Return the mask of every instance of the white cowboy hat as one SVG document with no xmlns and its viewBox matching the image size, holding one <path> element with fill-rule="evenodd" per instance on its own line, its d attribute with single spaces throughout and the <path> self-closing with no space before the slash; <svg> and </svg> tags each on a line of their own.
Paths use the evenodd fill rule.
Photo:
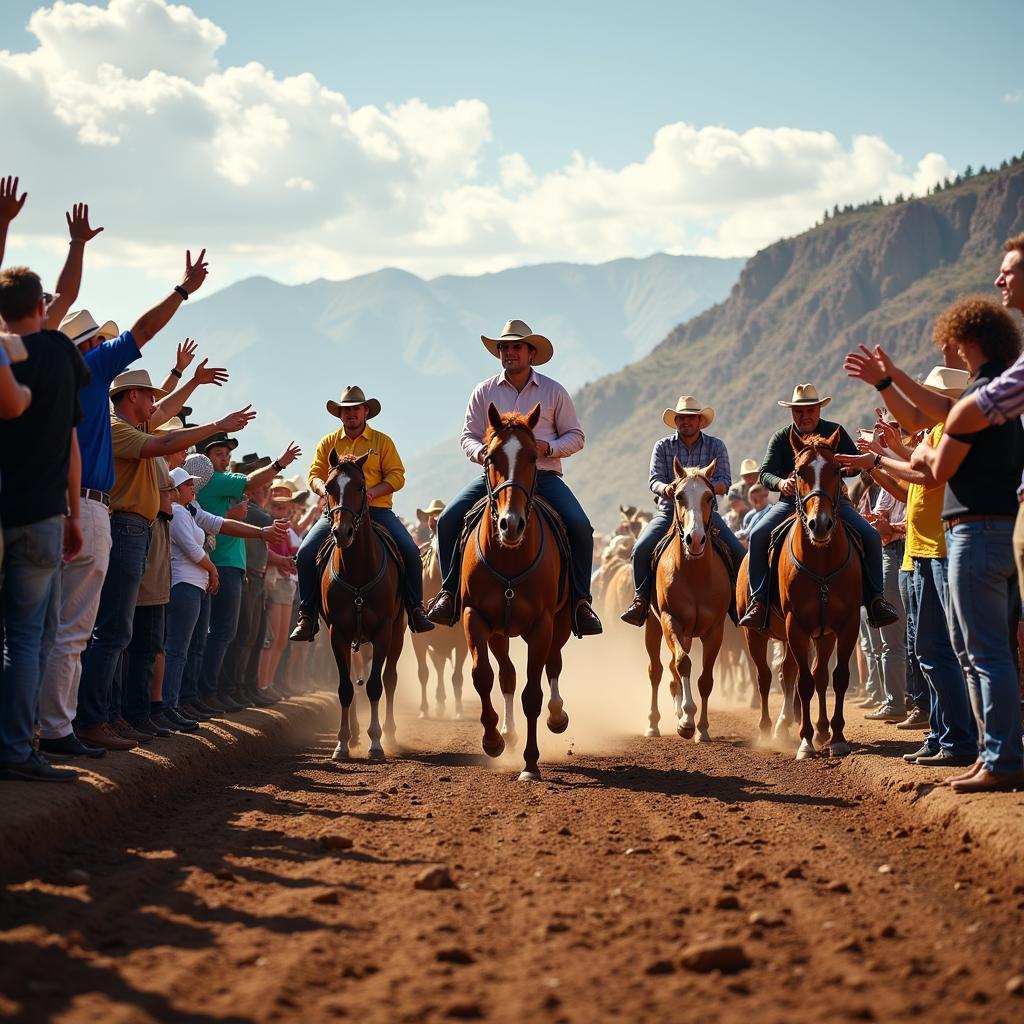
<svg viewBox="0 0 1024 1024">
<path fill-rule="evenodd" d="M 495 357 L 500 359 L 499 345 L 503 342 L 520 341 L 530 345 L 536 352 L 532 365 L 540 365 L 549 361 L 553 355 L 553 345 L 544 335 L 535 334 L 523 320 L 513 319 L 505 323 L 501 336 L 497 340 L 481 335 L 481 340 L 489 352 Z"/>
<path fill-rule="evenodd" d="M 739 472 L 741 476 L 751 473 L 758 473 L 760 469 L 760 465 L 753 458 L 746 458 L 741 461 Z"/>
<path fill-rule="evenodd" d="M 969 379 L 969 371 L 939 365 L 933 367 L 923 382 L 923 386 L 936 393 L 951 398 L 958 398 L 967 387 Z"/>
<path fill-rule="evenodd" d="M 666 409 L 663 414 L 663 420 L 666 425 L 674 429 L 676 427 L 675 420 L 676 415 L 699 415 L 701 429 L 708 427 L 713 421 L 715 417 L 714 409 L 710 407 L 702 407 L 698 400 L 692 396 L 680 396 L 674 409 Z"/>
<path fill-rule="evenodd" d="M 101 326 L 97 324 L 90 312 L 84 309 L 68 313 L 60 323 L 59 330 L 63 333 L 76 345 L 83 343 L 99 335 L 103 341 L 116 339 L 121 333 L 116 323 L 109 320 Z"/>
<path fill-rule="evenodd" d="M 794 387 L 791 401 L 779 400 L 778 405 L 784 407 L 819 406 L 826 406 L 831 400 L 830 396 L 819 396 L 815 387 L 811 383 L 799 384 Z"/>
<path fill-rule="evenodd" d="M 112 400 L 116 395 L 129 390 L 150 390 L 157 399 L 167 396 L 167 392 L 152 384 L 148 371 L 142 370 L 129 370 L 117 375 L 111 383 L 109 390 L 109 396 Z"/>
<path fill-rule="evenodd" d="M 341 409 L 365 404 L 367 408 L 367 420 L 376 416 L 381 412 L 381 403 L 375 398 L 367 399 L 359 386 L 347 386 L 342 393 L 338 402 L 330 400 L 326 403 L 327 412 L 340 418 Z"/>
<path fill-rule="evenodd" d="M 432 516 L 440 514 L 446 507 L 444 502 L 438 498 L 434 498 L 428 506 L 424 509 L 417 508 L 416 511 L 417 516 L 421 523 L 424 523 Z"/>
</svg>

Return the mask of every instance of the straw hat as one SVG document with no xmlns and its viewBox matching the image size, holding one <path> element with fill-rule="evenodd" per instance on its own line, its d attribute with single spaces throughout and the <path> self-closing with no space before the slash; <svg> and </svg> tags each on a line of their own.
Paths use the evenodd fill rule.
<svg viewBox="0 0 1024 1024">
<path fill-rule="evenodd" d="M 156 428 L 154 432 L 161 432 L 180 429 L 184 429 L 184 424 L 181 418 L 174 416 Z"/>
<path fill-rule="evenodd" d="M 548 362 L 553 356 L 553 344 L 545 337 L 535 333 L 523 320 L 513 319 L 506 322 L 499 338 L 493 339 L 481 335 L 481 340 L 489 352 L 495 357 L 500 359 L 499 345 L 503 342 L 517 341 L 526 343 L 534 349 L 536 353 L 532 364 L 536 366 Z"/>
<path fill-rule="evenodd" d="M 118 337 L 121 333 L 116 323 L 109 320 L 101 326 L 97 324 L 90 312 L 85 309 L 68 313 L 60 323 L 59 330 L 67 336 L 75 345 L 83 343 L 97 336 L 102 340 L 111 340 Z"/>
<path fill-rule="evenodd" d="M 342 393 L 338 402 L 330 401 L 326 402 L 326 409 L 332 415 L 340 418 L 341 409 L 367 404 L 367 420 L 376 416 L 381 412 L 381 403 L 375 398 L 367 399 L 360 387 L 351 385 L 346 387 Z"/>
<path fill-rule="evenodd" d="M 674 409 L 666 409 L 663 414 L 663 420 L 668 427 L 675 428 L 675 416 L 680 415 L 699 415 L 701 429 L 708 427 L 713 421 L 715 417 L 714 409 L 710 407 L 702 407 L 698 400 L 692 396 L 680 396 Z"/>
<path fill-rule="evenodd" d="M 429 518 L 435 515 L 439 515 L 446 507 L 444 502 L 438 498 L 434 498 L 428 506 L 424 509 L 417 508 L 416 513 L 418 518 L 421 523 L 425 524 Z"/>
<path fill-rule="evenodd" d="M 117 375 L 111 383 L 109 390 L 109 396 L 112 400 L 116 395 L 129 390 L 150 390 L 157 399 L 166 396 L 167 392 L 153 385 L 147 370 L 129 370 Z"/>
<path fill-rule="evenodd" d="M 303 503 L 307 500 L 310 492 L 306 490 L 299 491 L 290 479 L 276 478 L 271 482 L 270 489 L 271 494 L 270 501 L 278 504 Z M 282 490 L 288 493 L 282 495 L 274 495 L 274 490 Z"/>
<path fill-rule="evenodd" d="M 752 473 L 758 473 L 760 469 L 760 465 L 752 458 L 746 458 L 741 461 L 739 472 L 741 476 Z"/>
<path fill-rule="evenodd" d="M 819 396 L 815 387 L 811 383 L 799 384 L 794 387 L 791 401 L 779 400 L 777 405 L 788 408 L 806 406 L 826 406 L 831 400 L 830 396 Z"/>
<path fill-rule="evenodd" d="M 936 393 L 951 398 L 958 398 L 967 387 L 969 379 L 969 371 L 951 368 L 943 365 L 934 366 L 923 382 L 923 386 Z"/>
</svg>

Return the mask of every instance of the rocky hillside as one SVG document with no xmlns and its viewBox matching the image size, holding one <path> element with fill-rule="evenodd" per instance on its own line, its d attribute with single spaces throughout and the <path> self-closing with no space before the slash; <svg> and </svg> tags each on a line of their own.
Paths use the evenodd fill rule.
<svg viewBox="0 0 1024 1024">
<path fill-rule="evenodd" d="M 861 382 L 848 380 L 842 368 L 844 354 L 859 343 L 884 345 L 900 364 L 924 373 L 937 361 L 929 338 L 934 319 L 945 305 L 965 293 L 979 292 L 998 297 L 993 287 L 1006 237 L 1024 231 L 1024 165 L 1017 161 L 1002 171 L 977 175 L 926 198 L 839 214 L 800 236 L 780 241 L 751 257 L 727 300 L 676 328 L 647 357 L 582 389 L 575 398 L 588 441 L 585 451 L 571 461 L 568 477 L 598 526 L 608 526 L 620 501 L 648 503 L 647 472 L 651 444 L 666 432 L 660 414 L 680 394 L 693 394 L 718 412 L 712 432 L 728 442 L 734 473 L 745 455 L 761 459 L 768 436 L 788 415 L 775 400 L 789 397 L 794 383 L 809 381 L 834 398 L 828 413 L 851 428 L 868 424 L 876 395 Z"/>
</svg>

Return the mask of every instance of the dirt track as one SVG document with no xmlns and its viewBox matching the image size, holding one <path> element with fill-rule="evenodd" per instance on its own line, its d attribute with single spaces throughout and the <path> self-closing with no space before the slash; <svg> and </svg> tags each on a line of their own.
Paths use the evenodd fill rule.
<svg viewBox="0 0 1024 1024">
<path fill-rule="evenodd" d="M 749 749 L 750 713 L 715 711 L 716 744 L 697 746 L 675 738 L 624 740 L 612 756 L 576 755 L 548 765 L 542 784 L 514 783 L 518 760 L 497 771 L 482 763 L 477 722 L 399 721 L 406 754 L 383 765 L 327 762 L 333 739 L 324 734 L 300 753 L 268 759 L 230 778 L 210 778 L 167 806 L 133 817 L 103 843 L 56 856 L 2 893 L 0 1013 L 34 1021 L 490 1020 L 777 1021 L 943 1019 L 1019 1022 L 1024 999 L 1007 991 L 1007 979 L 1024 972 L 1024 886 L 994 874 L 958 836 L 916 826 L 827 761 L 795 764 L 790 755 Z M 684 969 L 680 953 L 692 944 L 724 939 L 740 943 L 752 966 L 731 975 Z M 412 883 L 426 866 L 447 864 L 460 888 L 420 892 Z M 353 839 L 350 851 L 324 849 L 324 833 Z M 543 750 L 565 754 L 571 734 L 543 739 Z M 68 875 L 87 864 L 89 880 Z"/>
</svg>

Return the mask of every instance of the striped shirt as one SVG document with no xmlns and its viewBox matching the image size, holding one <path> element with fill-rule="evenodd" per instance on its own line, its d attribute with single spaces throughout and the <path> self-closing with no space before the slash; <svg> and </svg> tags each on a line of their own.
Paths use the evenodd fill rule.
<svg viewBox="0 0 1024 1024">
<path fill-rule="evenodd" d="M 663 496 L 664 488 L 675 479 L 673 459 L 677 457 L 684 468 L 695 468 L 707 466 L 713 460 L 717 460 L 712 479 L 714 485 L 722 484 L 727 490 L 732 483 L 729 457 L 725 443 L 719 439 L 701 432 L 693 446 L 686 446 L 677 433 L 660 439 L 655 444 L 651 456 L 649 485 L 652 492 L 659 497 L 659 506 L 664 509 L 671 508 L 671 501 Z"/>
<path fill-rule="evenodd" d="M 1013 417 L 1019 416 L 1024 417 L 1024 353 L 1015 362 L 1002 372 L 972 392 L 979 407 L 984 414 L 993 424 L 1000 425 Z"/>
</svg>

